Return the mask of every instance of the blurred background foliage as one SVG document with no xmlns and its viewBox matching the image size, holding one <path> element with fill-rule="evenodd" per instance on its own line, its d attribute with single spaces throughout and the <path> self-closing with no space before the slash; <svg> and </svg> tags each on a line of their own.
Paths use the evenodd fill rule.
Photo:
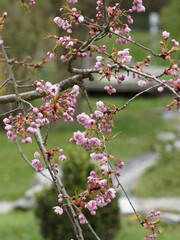
<svg viewBox="0 0 180 240">
<path fill-rule="evenodd" d="M 163 8 L 161 8 L 160 15 L 161 24 L 166 30 L 170 32 L 172 37 L 178 39 L 176 40 L 180 40 L 180 1 L 178 0 L 170 0 L 167 5 Z"/>
</svg>

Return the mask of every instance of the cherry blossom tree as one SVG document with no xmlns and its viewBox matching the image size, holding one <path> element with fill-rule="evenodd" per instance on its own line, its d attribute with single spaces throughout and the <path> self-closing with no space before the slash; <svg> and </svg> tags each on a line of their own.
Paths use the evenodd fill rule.
<svg viewBox="0 0 180 240">
<path fill-rule="evenodd" d="M 0 37 L 1 61 L 5 63 L 6 69 L 6 80 L 1 84 L 1 88 L 5 87 L 7 94 L 0 97 L 0 104 L 9 103 L 10 109 L 2 114 L 8 139 L 16 143 L 21 155 L 28 164 L 43 176 L 44 169 L 48 169 L 53 183 L 57 191 L 58 206 L 54 206 L 54 212 L 60 215 L 66 213 L 71 223 L 77 239 L 84 239 L 80 224 L 87 224 L 95 239 L 100 239 L 90 225 L 83 213 L 84 208 L 89 210 L 91 215 L 95 215 L 98 208 L 102 208 L 112 201 L 116 196 L 116 190 L 119 186 L 125 194 L 139 222 L 146 231 L 144 240 L 156 239 L 161 232 L 157 226 L 160 222 L 160 212 L 153 211 L 142 221 L 120 181 L 120 172 L 125 164 L 117 158 L 108 150 L 107 143 L 119 134 L 113 132 L 113 116 L 123 110 L 134 100 L 142 94 L 156 88 L 159 94 L 166 88 L 173 93 L 174 98 L 167 107 L 169 111 L 173 107 L 179 110 L 180 102 L 180 82 L 179 67 L 180 61 L 173 59 L 172 55 L 179 50 L 179 43 L 174 39 L 170 39 L 170 33 L 165 30 L 162 34 L 162 40 L 160 44 L 160 53 L 156 53 L 150 49 L 134 41 L 130 34 L 131 30 L 130 26 L 133 22 L 132 13 L 136 12 L 140 13 L 145 11 L 142 0 L 134 0 L 130 9 L 121 9 L 122 0 L 117 2 L 114 6 L 108 5 L 112 1 L 97 0 L 96 15 L 94 19 L 88 17 L 88 13 L 81 12 L 78 8 L 78 0 L 67 0 L 59 10 L 59 16 L 54 18 L 54 24 L 64 30 L 64 36 L 57 36 L 50 34 L 46 36 L 55 40 L 54 48 L 48 51 L 47 56 L 40 62 L 36 64 L 9 58 L 6 52 L 5 42 L 3 42 L 3 27 L 8 16 L 5 11 L 0 19 L 0 29 L 2 33 Z M 84 127 L 84 132 L 78 131 L 73 133 L 69 143 L 81 146 L 83 150 L 90 152 L 90 158 L 96 161 L 97 169 L 89 173 L 87 181 L 87 189 L 80 193 L 75 193 L 74 196 L 69 196 L 64 187 L 59 174 L 59 169 L 62 162 L 67 160 L 62 148 L 55 146 L 49 151 L 45 148 L 50 128 L 59 121 L 63 121 L 67 124 L 74 122 L 75 106 L 80 88 L 91 112 L 89 116 L 84 112 L 76 116 L 76 121 Z M 143 89 L 122 106 L 107 105 L 101 101 L 96 102 L 96 110 L 92 108 L 84 82 L 94 80 L 94 75 L 98 74 L 100 80 L 107 79 L 107 84 L 104 88 L 110 96 L 117 91 L 111 84 L 112 77 L 119 85 L 126 81 L 126 76 L 122 71 L 128 73 L 133 78 L 138 77 L 137 83 Z M 62 61 L 72 76 L 54 84 L 41 79 L 33 81 L 34 91 L 20 91 L 20 89 L 27 89 L 28 85 L 24 85 L 14 77 L 14 66 L 18 66 L 36 70 L 51 61 Z M 152 56 L 166 61 L 167 65 L 161 75 L 156 76 L 148 72 Z M 133 58 L 130 54 L 130 49 L 126 48 L 127 43 L 138 46 L 140 50 L 147 52 L 147 56 L 143 61 L 133 64 Z M 21 144 L 31 144 L 33 140 L 32 135 L 37 143 L 37 150 L 34 154 L 34 159 L 29 160 L 21 148 Z M 107 52 L 106 45 L 98 45 L 97 40 L 115 37 L 115 46 L 119 45 L 123 48 L 119 52 L 116 47 L 112 47 L 112 52 Z M 87 39 L 83 41 L 72 37 L 72 33 L 78 31 L 79 25 L 86 26 L 89 33 Z M 76 68 L 77 59 L 96 58 L 96 64 L 87 68 Z M 20 0 L 27 11 L 31 7 L 33 13 L 33 5 L 38 4 L 38 1 L 30 0 Z M 31 100 L 42 98 L 42 105 L 38 107 L 32 105 Z M 60 59 L 56 59 L 59 48 L 63 48 L 67 51 L 65 55 L 61 55 Z M 10 82 L 13 86 L 14 94 L 9 94 L 8 86 Z M 42 128 L 48 129 L 43 140 L 41 133 Z"/>
</svg>

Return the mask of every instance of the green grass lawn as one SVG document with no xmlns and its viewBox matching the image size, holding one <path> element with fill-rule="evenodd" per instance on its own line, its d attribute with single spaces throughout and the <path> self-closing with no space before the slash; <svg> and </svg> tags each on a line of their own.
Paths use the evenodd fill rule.
<svg viewBox="0 0 180 240">
<path fill-rule="evenodd" d="M 0 215 L 0 239 L 5 240 L 45 240 L 41 235 L 37 220 L 31 211 L 26 212 L 16 211 L 12 211 L 12 212 L 4 215 Z M 115 237 L 114 240 L 141 240 L 145 234 L 145 232 L 136 219 L 132 216 L 125 216 L 121 218 L 121 223 L 120 228 Z M 163 234 L 158 236 L 158 240 L 172 240 L 179 239 L 180 224 L 174 225 L 169 225 L 163 224 L 159 227 L 163 232 Z M 70 240 L 68 239 L 62 239 L 65 240 Z"/>
<path fill-rule="evenodd" d="M 150 168 L 141 176 L 132 192 L 136 195 L 136 196 L 148 198 L 149 197 L 163 197 L 161 196 L 168 197 L 180 197 L 180 193 L 179 189 L 180 183 L 180 179 L 179 175 L 180 171 L 180 163 L 179 152 L 167 152 L 163 151 L 162 156 L 157 165 L 154 166 Z"/>
<path fill-rule="evenodd" d="M 0 239 L 5 240 L 43 240 L 42 236 L 41 235 L 35 218 L 32 211 L 25 212 L 17 211 L 13 211 L 9 213 L 4 215 L 0 215 Z"/>
</svg>

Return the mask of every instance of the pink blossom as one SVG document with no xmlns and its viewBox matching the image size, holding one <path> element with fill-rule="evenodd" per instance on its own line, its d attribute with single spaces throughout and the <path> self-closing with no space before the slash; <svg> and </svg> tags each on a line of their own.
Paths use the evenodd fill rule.
<svg viewBox="0 0 180 240">
<path fill-rule="evenodd" d="M 78 216 L 80 223 L 81 224 L 85 224 L 85 218 L 83 214 L 82 213 Z"/>
<path fill-rule="evenodd" d="M 38 167 L 37 169 L 36 167 L 36 172 L 42 172 L 44 169 L 42 167 Z"/>
<path fill-rule="evenodd" d="M 158 87 L 157 91 L 158 89 L 158 92 L 163 92 L 164 90 L 164 88 L 162 87 Z"/>
<path fill-rule="evenodd" d="M 89 139 L 89 141 L 92 147 L 99 147 L 101 143 L 101 142 L 98 138 L 92 137 L 94 138 Z"/>
<path fill-rule="evenodd" d="M 3 41 L 0 37 L 0 45 L 4 44 L 3 43 Z"/>
<path fill-rule="evenodd" d="M 166 40 L 169 38 L 170 34 L 169 32 L 165 31 L 162 33 L 162 35 L 165 41 Z"/>
<path fill-rule="evenodd" d="M 104 108 L 104 103 L 102 101 L 98 101 L 96 104 L 97 108 L 102 109 Z"/>
<path fill-rule="evenodd" d="M 178 47 L 179 46 L 179 42 L 178 42 L 174 39 L 172 39 L 171 42 L 172 43 L 174 47 Z"/>
<path fill-rule="evenodd" d="M 124 162 L 123 161 L 119 161 L 121 162 L 116 165 L 121 169 L 123 168 L 124 164 Z"/>
<path fill-rule="evenodd" d="M 36 4 L 37 3 L 33 0 L 29 0 L 29 5 L 31 6 Z"/>
<path fill-rule="evenodd" d="M 8 118 L 4 118 L 3 120 L 4 124 L 6 124 L 10 123 L 10 120 Z"/>
<path fill-rule="evenodd" d="M 48 51 L 47 56 L 49 56 L 49 59 L 52 60 L 56 58 L 56 53 L 54 52 L 49 52 Z"/>
<path fill-rule="evenodd" d="M 74 4 L 78 2 L 78 0 L 66 0 L 67 3 L 71 3 Z"/>
<path fill-rule="evenodd" d="M 61 208 L 62 207 L 57 206 L 53 207 L 55 213 L 61 215 L 63 214 L 63 209 Z"/>
<path fill-rule="evenodd" d="M 105 86 L 104 88 L 107 92 L 110 96 L 111 94 L 116 92 L 116 89 L 114 88 L 110 85 L 109 86 Z"/>
<path fill-rule="evenodd" d="M 34 154 L 34 158 L 40 158 L 40 153 L 36 151 Z"/>
<path fill-rule="evenodd" d="M 15 141 L 17 139 L 17 135 L 13 134 L 15 135 L 12 135 L 10 139 L 11 141 Z"/>
<path fill-rule="evenodd" d="M 116 192 L 114 188 L 110 188 L 110 190 L 109 188 L 107 192 L 110 196 L 110 198 L 115 198 L 117 196 L 115 194 Z"/>
<path fill-rule="evenodd" d="M 59 153 L 63 153 L 63 149 L 59 149 Z"/>
<path fill-rule="evenodd" d="M 64 155 L 62 155 L 59 157 L 59 161 L 62 162 L 66 160 L 66 156 Z"/>
<path fill-rule="evenodd" d="M 123 51 L 120 51 L 116 54 L 120 57 L 125 57 L 129 55 L 129 49 L 124 49 Z"/>
<path fill-rule="evenodd" d="M 108 180 L 105 179 L 101 180 L 98 182 L 101 188 L 103 188 L 107 185 L 107 181 Z"/>
<path fill-rule="evenodd" d="M 147 85 L 146 81 L 142 80 L 141 80 L 137 82 L 139 86 L 144 87 Z"/>
<path fill-rule="evenodd" d="M 73 136 L 75 141 L 76 141 L 76 144 L 79 145 L 83 146 L 85 144 L 86 140 L 85 135 L 79 131 L 77 132 L 75 132 Z"/>
<path fill-rule="evenodd" d="M 83 112 L 84 113 L 82 113 L 78 115 L 77 116 L 77 122 L 78 120 L 79 124 L 82 124 L 85 128 L 89 128 L 89 124 L 88 123 L 90 119 L 90 118 L 87 114 Z"/>
<path fill-rule="evenodd" d="M 78 18 L 78 20 L 80 23 L 84 22 L 84 18 L 81 14 Z"/>
<path fill-rule="evenodd" d="M 104 154 L 102 153 L 91 153 L 90 156 L 92 159 L 98 160 L 102 160 L 104 158 Z"/>
<path fill-rule="evenodd" d="M 4 18 L 8 17 L 7 16 L 7 12 L 4 12 L 3 15 Z"/>
<path fill-rule="evenodd" d="M 126 64 L 131 61 L 132 57 L 133 56 L 125 56 L 122 60 L 122 64 Z"/>
<path fill-rule="evenodd" d="M 101 56 L 97 56 L 96 59 L 97 62 L 101 62 L 105 59 Z"/>
<path fill-rule="evenodd" d="M 32 127 L 28 127 L 26 131 L 28 132 L 26 133 L 35 134 L 37 133 L 37 129 Z"/>
<path fill-rule="evenodd" d="M 36 167 L 37 166 L 39 166 L 41 164 L 39 160 L 40 159 L 35 159 L 33 160 L 32 161 L 32 165 Z"/>
<path fill-rule="evenodd" d="M 32 141 L 31 137 L 27 137 L 24 139 L 22 139 L 22 143 L 32 143 Z"/>
<path fill-rule="evenodd" d="M 88 202 L 85 206 L 85 208 L 87 208 L 90 212 L 93 211 L 97 210 L 97 206 L 96 201 L 92 200 Z"/>
<path fill-rule="evenodd" d="M 12 130 L 13 126 L 12 128 L 12 125 L 8 124 L 5 126 L 5 130 L 10 131 L 8 130 Z"/>
<path fill-rule="evenodd" d="M 63 61 L 61 62 L 65 62 L 63 63 L 67 62 L 68 58 L 68 55 L 63 55 L 59 58 Z"/>
<path fill-rule="evenodd" d="M 103 117 L 103 113 L 101 111 L 97 110 L 94 112 L 94 113 L 97 119 L 98 118 L 102 118 Z"/>
</svg>

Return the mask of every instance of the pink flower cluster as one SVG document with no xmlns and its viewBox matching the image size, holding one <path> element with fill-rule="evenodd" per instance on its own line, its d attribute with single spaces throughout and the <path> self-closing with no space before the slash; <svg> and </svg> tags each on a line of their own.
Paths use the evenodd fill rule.
<svg viewBox="0 0 180 240">
<path fill-rule="evenodd" d="M 103 16 L 101 12 L 101 9 L 103 5 L 103 1 L 102 0 L 98 0 L 97 3 L 96 11 L 97 10 L 98 11 L 96 15 L 96 17 L 98 21 L 103 18 Z"/>
<path fill-rule="evenodd" d="M 97 52 L 100 54 L 105 54 L 106 50 L 106 45 L 101 45 L 103 46 L 99 45 L 98 46 Z"/>
<path fill-rule="evenodd" d="M 75 132 L 74 133 L 73 138 L 70 139 L 70 142 L 84 147 L 86 151 L 90 151 L 94 148 L 99 147 L 101 145 L 101 141 L 97 138 L 96 137 L 88 138 L 90 137 L 85 137 L 85 134 L 79 131 Z"/>
<path fill-rule="evenodd" d="M 71 37 L 69 36 L 63 36 L 65 37 L 60 37 L 58 41 L 56 42 L 59 44 L 63 46 L 67 49 L 73 47 L 74 43 Z"/>
<path fill-rule="evenodd" d="M 129 34 L 131 30 L 128 26 L 129 25 L 125 24 L 119 29 L 115 29 L 117 30 L 110 29 L 113 31 L 114 31 L 114 33 L 122 35 L 124 35 L 130 40 L 131 40 L 131 36 Z M 116 38 L 116 43 L 119 44 L 123 45 L 127 44 L 128 41 L 127 40 L 122 38 L 118 38 L 117 40 Z"/>
<path fill-rule="evenodd" d="M 55 98 L 58 93 L 58 87 L 56 85 L 52 85 L 50 82 L 46 82 L 43 80 L 38 81 L 40 82 L 35 82 L 35 84 L 34 84 L 36 87 L 36 92 L 40 94 L 40 93 L 45 92 L 46 95 L 44 99 L 43 97 L 43 101 L 46 102 L 48 99 Z"/>
<path fill-rule="evenodd" d="M 72 8 L 71 12 L 70 13 L 70 21 L 74 22 L 76 27 L 77 25 L 78 27 L 79 23 L 83 23 L 84 21 L 84 16 L 80 14 L 82 13 L 75 8 Z"/>
<path fill-rule="evenodd" d="M 92 116 L 90 117 L 85 113 L 84 112 L 82 113 L 78 115 L 77 114 L 77 119 L 78 123 L 82 125 L 87 129 L 92 128 L 96 123 L 97 122 L 93 119 L 94 115 L 90 115 Z"/>
<path fill-rule="evenodd" d="M 79 92 L 79 87 L 78 85 L 74 85 L 72 91 L 69 93 L 65 93 L 62 95 L 58 95 L 57 97 L 58 87 L 55 86 L 48 82 L 47 83 L 41 82 L 42 80 L 41 81 L 36 83 L 37 89 L 36 87 L 36 91 L 40 93 L 43 91 L 47 94 L 46 95 L 43 99 L 44 103 L 46 101 L 45 106 L 41 106 L 40 109 L 35 108 L 33 111 L 36 117 L 40 116 L 45 117 L 46 121 L 48 121 L 47 117 L 52 117 L 54 122 L 57 122 L 57 120 L 62 118 L 63 116 L 66 123 L 70 123 L 74 121 L 73 117 L 75 110 L 76 97 L 78 96 Z M 53 102 L 46 102 L 47 100 L 55 97 L 56 95 L 56 101 L 57 102 L 51 101 Z"/>
<path fill-rule="evenodd" d="M 174 47 L 179 47 L 179 42 L 178 42 L 174 39 L 172 39 L 171 42 Z"/>
<path fill-rule="evenodd" d="M 48 56 L 50 60 L 52 60 L 56 58 L 56 54 L 57 53 L 48 51 L 47 53 L 47 57 Z"/>
<path fill-rule="evenodd" d="M 105 206 L 112 201 L 110 200 L 116 197 L 115 196 L 116 192 L 114 188 L 110 187 L 109 189 L 108 185 L 107 180 L 100 177 L 93 171 L 89 174 L 91 175 L 88 178 L 88 184 L 90 191 L 90 192 L 95 193 L 94 200 L 90 200 L 85 206 L 85 208 L 89 210 L 91 214 L 91 215 L 95 215 L 98 208 L 98 207 L 102 207 L 101 208 Z"/>
<path fill-rule="evenodd" d="M 86 220 L 85 222 L 85 218 L 83 214 L 81 214 L 83 213 L 79 214 L 78 219 L 79 217 L 80 224 L 85 224 Z"/>
<path fill-rule="evenodd" d="M 133 1 L 133 5 L 132 9 L 128 10 L 131 12 L 131 11 L 144 12 L 145 11 L 145 7 L 142 5 L 142 0 L 135 0 Z"/>
<path fill-rule="evenodd" d="M 92 128 L 96 126 L 98 123 L 101 128 L 102 133 L 103 132 L 107 131 L 109 133 L 112 131 L 111 128 L 113 125 L 113 121 L 110 115 L 107 114 L 108 108 L 103 105 L 105 104 L 101 101 L 100 101 L 96 103 L 97 108 L 98 109 L 94 111 L 94 114 L 90 114 L 90 116 L 89 116 L 86 114 L 84 112 L 78 115 L 77 114 L 77 119 L 78 123 L 82 125 L 87 129 L 94 129 Z"/>
<path fill-rule="evenodd" d="M 37 127 L 36 123 L 32 120 L 30 116 L 25 117 L 24 118 L 20 112 L 16 117 L 9 116 L 9 117 L 4 119 L 3 121 L 5 124 L 5 130 L 7 130 L 7 135 L 9 140 L 10 139 L 11 141 L 15 141 L 18 135 L 23 138 L 22 141 L 22 143 L 32 143 L 32 138 L 26 133 L 32 134 L 36 134 L 37 132 L 36 126 Z M 26 125 L 31 125 L 27 128 L 26 130 Z"/>
<path fill-rule="evenodd" d="M 103 62 L 104 58 L 101 56 L 97 56 L 96 59 L 97 62 L 96 63 L 94 66 L 94 69 L 98 69 L 102 67 L 103 66 L 104 66 Z M 101 74 L 100 72 L 99 74 Z"/>
<path fill-rule="evenodd" d="M 104 88 L 107 92 L 109 95 L 110 95 L 114 93 L 116 93 L 116 89 L 111 86 L 113 85 L 108 85 L 110 86 L 106 85 Z"/>
<path fill-rule="evenodd" d="M 157 224 L 159 224 L 161 222 L 160 217 L 160 212 L 158 211 L 152 210 L 151 213 L 151 215 L 146 217 L 145 220 L 144 225 L 143 223 L 144 229 L 148 229 L 153 232 L 151 234 L 147 234 L 143 239 L 144 240 L 152 240 L 157 238 L 157 234 L 162 234 L 162 231 L 161 230 L 157 228 Z M 151 222 L 151 218 L 158 218 L 157 220 L 153 222 L 152 220 Z"/>
<path fill-rule="evenodd" d="M 79 1 L 77 0 L 66 0 L 67 3 L 69 3 L 75 4 Z"/>
<path fill-rule="evenodd" d="M 106 163 L 107 163 L 107 158 L 104 152 L 101 152 L 99 153 L 94 152 L 90 154 L 90 157 L 95 160 L 99 160 L 100 164 L 102 165 Z"/>
<path fill-rule="evenodd" d="M 129 49 L 125 49 L 122 51 L 118 51 L 117 55 L 119 56 L 117 57 L 123 58 L 121 62 L 122 64 L 126 64 L 131 61 L 132 57 L 133 56 L 129 56 Z"/>
<path fill-rule="evenodd" d="M 63 116 L 66 123 L 70 123 L 74 121 L 73 116 L 75 111 L 75 107 L 76 99 L 79 93 L 79 86 L 75 85 L 70 93 L 64 93 L 62 96 L 58 95 L 56 103 L 52 102 L 46 102 L 47 100 L 55 97 L 57 93 L 57 87 L 48 82 L 46 83 L 42 80 L 36 83 L 36 91 L 40 93 L 43 91 L 48 95 L 42 99 L 47 103 L 39 108 L 33 108 L 32 112 L 31 112 L 24 116 L 20 113 L 15 117 L 10 116 L 4 119 L 3 121 L 5 125 L 5 129 L 7 132 L 8 140 L 15 141 L 18 134 L 22 139 L 22 143 L 32 143 L 32 138 L 27 134 L 36 134 L 39 126 L 43 127 L 49 124 L 49 120 L 48 117 L 52 117 L 53 121 L 55 122 Z M 62 156 L 61 161 L 65 160 Z"/>
<path fill-rule="evenodd" d="M 162 33 L 162 35 L 165 41 L 166 40 L 169 38 L 170 34 L 169 32 L 165 31 Z"/>
<path fill-rule="evenodd" d="M 68 31 L 66 32 L 68 33 L 72 33 L 72 25 L 65 19 L 60 18 L 62 17 L 56 17 L 55 16 L 54 21 L 58 26 L 64 30 Z"/>
<path fill-rule="evenodd" d="M 63 203 L 63 196 L 64 198 L 63 194 L 59 194 L 58 197 L 58 201 L 59 203 Z"/>
<path fill-rule="evenodd" d="M 34 158 L 36 158 L 32 160 L 32 164 L 35 168 L 36 166 L 36 172 L 42 172 L 43 170 L 42 163 L 40 161 L 40 153 L 39 152 L 35 152 L 34 154 Z"/>
<path fill-rule="evenodd" d="M 120 74 L 117 76 L 118 82 L 118 84 L 121 84 L 125 79 L 125 75 L 124 74 Z"/>
</svg>

